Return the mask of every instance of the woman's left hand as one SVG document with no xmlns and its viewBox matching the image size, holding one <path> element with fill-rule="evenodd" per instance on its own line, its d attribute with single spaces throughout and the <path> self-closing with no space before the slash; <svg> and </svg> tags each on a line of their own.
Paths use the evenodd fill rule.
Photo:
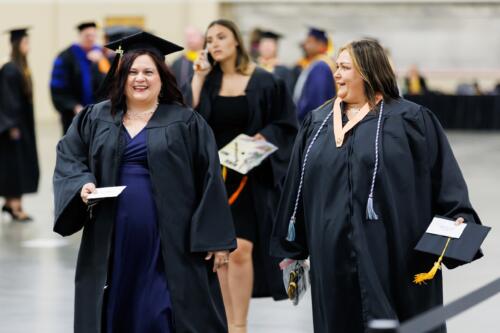
<svg viewBox="0 0 500 333">
<path fill-rule="evenodd" d="M 458 217 L 455 222 L 456 225 L 459 225 L 465 222 L 464 218 L 462 217 Z"/>
<path fill-rule="evenodd" d="M 213 257 L 214 258 L 213 271 L 213 272 L 217 272 L 218 269 L 223 266 L 228 264 L 229 262 L 229 251 L 225 250 L 227 251 L 220 251 L 208 252 L 206 258 L 205 256 L 205 260 L 209 260 Z"/>
</svg>

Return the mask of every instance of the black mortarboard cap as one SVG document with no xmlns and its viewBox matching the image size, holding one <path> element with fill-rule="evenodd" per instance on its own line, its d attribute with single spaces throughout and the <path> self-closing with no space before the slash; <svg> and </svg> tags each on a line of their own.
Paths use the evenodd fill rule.
<svg viewBox="0 0 500 333">
<path fill-rule="evenodd" d="M 25 28 L 20 28 L 12 29 L 7 31 L 10 35 L 10 42 L 12 43 L 28 35 L 27 32 L 30 28 L 28 27 L 23 27 Z"/>
<path fill-rule="evenodd" d="M 435 255 L 437 259 L 432 268 L 427 272 L 415 274 L 413 283 L 420 284 L 432 279 L 440 268 L 442 262 L 449 269 L 465 264 L 480 258 L 483 256 L 480 246 L 486 237 L 491 228 L 477 224 L 473 223 L 467 223 L 462 233 L 459 238 L 453 238 L 425 232 L 417 244 L 415 250 Z"/>
<path fill-rule="evenodd" d="M 183 50 L 183 47 L 156 36 L 147 32 L 142 31 L 126 37 L 116 41 L 106 44 L 105 47 L 114 51 L 122 50 L 124 54 L 130 51 L 146 49 L 156 53 L 161 56 L 164 56 L 176 52 Z"/>
<path fill-rule="evenodd" d="M 103 97 L 107 94 L 109 87 L 109 82 L 114 76 L 121 57 L 125 53 L 137 50 L 147 50 L 156 54 L 162 58 L 169 54 L 183 50 L 183 47 L 156 36 L 147 32 L 142 31 L 116 41 L 106 44 L 105 47 L 114 51 L 118 54 L 114 59 L 109 71 L 99 89 L 97 94 L 99 97 Z"/>
<path fill-rule="evenodd" d="M 328 36 L 326 31 L 315 27 L 310 27 L 309 30 L 308 35 L 313 37 L 321 41 L 323 41 L 326 43 L 328 43 Z"/>
<path fill-rule="evenodd" d="M 106 27 L 104 30 L 105 35 L 108 41 L 108 43 L 114 42 L 129 36 L 137 33 L 141 31 L 141 29 L 136 27 L 124 26 L 119 25 L 121 26 L 114 26 Z"/>
<path fill-rule="evenodd" d="M 96 28 L 97 26 L 98 25 L 94 22 L 90 21 L 88 22 L 83 22 L 78 25 L 77 26 L 78 31 L 81 31 L 88 28 Z"/>
<path fill-rule="evenodd" d="M 482 253 L 480 247 L 491 228 L 489 227 L 474 223 L 467 223 L 465 228 L 460 238 L 451 238 L 447 248 L 444 254 L 443 262 L 449 269 L 473 261 L 482 257 Z M 433 234 L 425 232 L 417 244 L 415 250 L 432 254 L 439 257 L 442 254 L 448 240 L 448 237 Z"/>
<path fill-rule="evenodd" d="M 260 38 L 268 38 L 277 40 L 283 37 L 282 36 L 282 35 L 278 33 L 271 31 L 262 31 L 260 34 Z"/>
</svg>

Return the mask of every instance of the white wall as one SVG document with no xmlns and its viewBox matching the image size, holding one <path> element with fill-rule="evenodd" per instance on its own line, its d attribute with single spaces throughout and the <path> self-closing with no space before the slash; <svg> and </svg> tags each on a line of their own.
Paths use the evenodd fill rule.
<svg viewBox="0 0 500 333">
<path fill-rule="evenodd" d="M 94 20 L 101 24 L 106 16 L 144 16 L 146 29 L 181 45 L 183 44 L 183 32 L 186 26 L 193 25 L 203 30 L 213 20 L 219 16 L 218 5 L 215 1 L 202 1 L 142 0 L 138 1 L 122 0 L 91 0 L 87 1 L 75 0 L 0 0 L 0 32 L 16 27 L 31 26 L 30 37 L 32 50 L 29 56 L 29 60 L 34 82 L 35 112 L 37 119 L 53 121 L 58 118 L 50 100 L 49 83 L 52 63 L 57 54 L 75 40 L 77 36 L 75 25 L 82 21 Z M 8 57 L 9 52 L 8 34 L 0 34 L 0 57 L 4 62 Z"/>
<path fill-rule="evenodd" d="M 260 1 L 227 1 L 223 10 L 240 24 L 241 29 L 245 32 L 251 31 L 254 27 L 271 28 L 283 33 L 285 37 L 281 44 L 281 59 L 288 64 L 292 64 L 300 57 L 299 44 L 305 35 L 308 24 L 324 28 L 332 34 L 336 48 L 352 40 L 368 36 L 377 38 L 390 50 L 394 64 L 400 74 L 404 74 L 407 68 L 415 62 L 420 67 L 429 79 L 433 88 L 451 92 L 459 81 L 469 81 L 477 77 L 484 88 L 491 88 L 500 78 L 500 1 L 382 1 L 355 1 L 292 1 L 288 3 L 281 1 L 274 1 L 265 5 Z"/>
</svg>

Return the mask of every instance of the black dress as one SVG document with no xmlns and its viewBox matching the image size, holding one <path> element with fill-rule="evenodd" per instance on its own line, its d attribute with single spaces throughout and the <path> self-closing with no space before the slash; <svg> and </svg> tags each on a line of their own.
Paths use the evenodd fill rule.
<svg viewBox="0 0 500 333">
<path fill-rule="evenodd" d="M 36 192 L 38 187 L 39 177 L 39 170 L 36 143 L 35 129 L 32 98 L 26 91 L 25 81 L 22 73 L 18 66 L 11 61 L 3 66 L 0 72 L 0 99 L 1 99 L 0 112 L 0 196 L 11 197 L 19 197 L 23 194 Z M 11 128 L 18 128 L 20 132 L 20 138 L 16 140 L 11 139 L 9 132 Z"/>
<path fill-rule="evenodd" d="M 248 123 L 249 115 L 249 111 L 247 97 L 244 95 L 232 97 L 218 95 L 214 101 L 214 111 L 209 119 L 209 123 L 214 133 L 218 149 L 222 148 L 225 146 L 238 135 L 245 132 Z M 253 199 L 251 195 L 250 184 L 247 183 L 235 202 L 231 205 L 231 209 L 237 237 L 245 239 L 255 243 L 257 235 L 257 218 L 255 213 Z M 227 177 L 225 183 L 227 193 L 229 198 L 238 188 L 244 175 L 227 168 Z M 251 177 L 251 171 L 248 176 Z"/>
<path fill-rule="evenodd" d="M 172 307 L 168 285 L 165 276 L 165 269 L 161 252 L 161 242 L 158 227 L 158 217 L 149 170 L 149 164 L 147 160 L 147 129 L 142 129 L 133 139 L 124 127 L 125 149 L 121 158 L 119 184 L 127 186 L 117 200 L 117 210 L 114 233 L 111 275 L 108 280 L 107 323 L 106 333 L 140 333 L 144 332 L 153 333 L 172 333 Z"/>
<path fill-rule="evenodd" d="M 294 138 L 297 132 L 297 123 L 295 107 L 284 82 L 262 68 L 257 67 L 251 76 L 245 91 L 246 99 L 248 104 L 249 118 L 243 133 L 252 136 L 258 133 L 264 136 L 266 140 L 277 146 L 278 150 L 270 156 L 257 168 L 250 173 L 247 184 L 247 193 L 252 197 L 254 205 L 253 210 L 257 217 L 257 226 L 258 238 L 254 246 L 253 256 L 254 270 L 254 284 L 253 297 L 265 297 L 272 296 L 275 300 L 287 298 L 283 285 L 282 274 L 279 268 L 279 259 L 269 256 L 269 243 L 273 220 L 281 191 L 289 160 Z M 215 101 L 219 95 L 222 83 L 222 72 L 219 66 L 215 66 L 206 79 L 200 95 L 200 100 L 197 110 L 208 122 L 215 111 L 214 106 Z"/>
</svg>

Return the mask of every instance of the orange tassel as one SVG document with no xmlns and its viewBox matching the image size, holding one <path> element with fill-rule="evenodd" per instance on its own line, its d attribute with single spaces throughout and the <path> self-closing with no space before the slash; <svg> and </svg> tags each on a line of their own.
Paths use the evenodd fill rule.
<svg viewBox="0 0 500 333">
<path fill-rule="evenodd" d="M 448 238 L 445 247 L 437 261 L 436 261 L 430 271 L 423 273 L 416 274 L 413 281 L 414 283 L 419 285 L 423 283 L 425 284 L 426 281 L 433 279 L 438 270 L 441 269 L 441 264 L 445 253 L 451 239 L 452 238 Z"/>
<path fill-rule="evenodd" d="M 247 176 L 243 176 L 243 177 L 236 191 L 232 194 L 228 200 L 229 205 L 233 205 L 241 193 L 245 186 L 247 182 L 248 178 Z M 227 168 L 224 166 L 223 165 L 222 172 L 222 176 L 224 181 L 226 181 L 227 177 Z"/>
</svg>

